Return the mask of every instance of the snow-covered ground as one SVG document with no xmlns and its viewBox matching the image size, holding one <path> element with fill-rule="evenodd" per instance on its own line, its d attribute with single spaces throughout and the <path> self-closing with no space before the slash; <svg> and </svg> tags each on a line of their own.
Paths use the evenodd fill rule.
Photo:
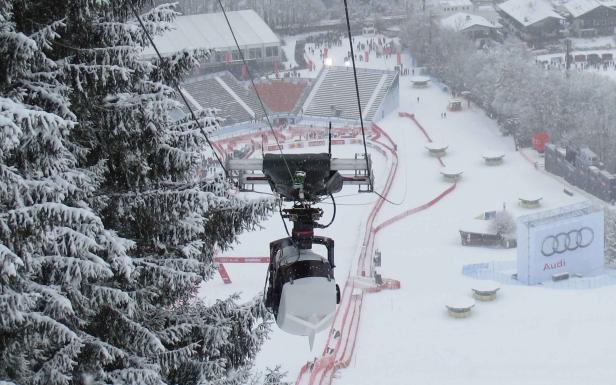
<svg viewBox="0 0 616 385">
<path fill-rule="evenodd" d="M 324 61 L 319 54 L 323 47 L 318 48 L 312 43 L 305 44 L 305 58 L 312 61 L 316 66 L 316 69 L 312 71 L 306 69 L 299 71 L 302 77 L 311 78 L 316 78 L 324 65 Z M 397 63 L 397 59 L 395 55 L 387 57 L 383 56 L 377 59 L 374 51 L 370 54 L 368 62 L 356 60 L 356 68 L 373 68 L 393 70 Z M 345 65 L 345 57 L 350 48 L 348 43 L 348 39 L 344 39 L 342 46 L 335 46 L 329 50 L 333 54 L 327 55 L 333 58 L 332 64 L 336 66 L 341 66 Z M 285 37 L 285 46 L 282 47 L 289 59 L 289 53 L 294 53 L 294 48 L 297 38 Z M 370 39 L 385 38 L 387 42 L 391 42 L 392 38 L 386 38 L 382 35 L 374 36 L 358 36 L 354 37 L 356 46 L 358 42 L 365 43 Z M 290 63 L 295 64 L 294 56 L 293 56 Z M 312 54 L 311 51 L 314 47 L 316 53 Z M 287 63 L 285 68 L 289 68 L 289 63 Z M 408 65 L 403 60 L 403 65 Z M 356 50 L 355 54 L 361 53 Z M 393 40 L 397 42 L 398 38 Z M 410 58 L 408 63 L 411 63 Z"/>
<path fill-rule="evenodd" d="M 517 207 L 518 196 L 530 193 L 543 196 L 543 210 L 586 199 L 577 193 L 573 197 L 563 194 L 563 184 L 537 170 L 515 150 L 511 138 L 501 136 L 496 123 L 472 106 L 460 112 L 447 112 L 447 119 L 441 118 L 449 97 L 436 82 L 426 89 L 412 89 L 408 77 L 401 77 L 400 111 L 413 113 L 435 141 L 449 144 L 448 152 L 442 161 L 465 172 L 455 191 L 434 206 L 388 227 L 377 238 L 377 247 L 383 251 L 382 275 L 401 280 L 402 288 L 396 291 L 386 291 L 365 297 L 355 354 L 349 367 L 338 372 L 335 384 L 525 384 L 614 384 L 616 373 L 613 353 L 616 287 L 579 291 L 503 285 L 495 302 L 478 303 L 468 319 L 449 318 L 444 307 L 449 296 L 470 296 L 473 279 L 462 275 L 462 266 L 469 263 L 515 260 L 515 249 L 489 249 L 461 246 L 458 230 L 460 225 L 484 211 L 499 209 L 504 205 L 518 216 L 534 211 Z M 387 205 L 376 220 L 377 224 L 400 212 L 427 202 L 449 186 L 439 173 L 440 165 L 424 148 L 426 139 L 409 119 L 398 117 L 397 110 L 379 124 L 397 143 L 401 165 L 389 199 L 402 205 Z M 343 282 L 357 254 L 361 231 L 370 207 L 362 204 L 375 201 L 374 195 L 354 195 L 356 189 L 349 187 L 340 193 L 339 203 L 363 205 L 340 206 L 336 223 L 324 233 L 336 239 L 337 280 Z M 314 351 L 310 353 L 306 339 L 288 335 L 274 328 L 271 340 L 267 342 L 257 359 L 257 368 L 282 364 L 293 382 L 302 364 L 320 354 L 326 335 L 319 335 Z M 216 297 L 240 290 L 248 298 L 263 290 L 266 265 L 226 265 L 234 284 L 225 285 L 217 279 L 204 286 L 203 294 Z M 266 254 L 269 241 L 283 236 L 284 230 L 277 216 L 263 223 L 263 230 L 242 235 L 241 244 L 224 255 L 262 256 Z M 505 152 L 505 163 L 499 166 L 485 166 L 481 154 L 488 151 Z M 396 64 L 395 57 L 357 63 L 361 66 L 391 69 Z M 384 158 L 373 152 L 377 181 L 384 179 L 386 167 Z M 362 149 L 352 146 L 335 148 L 338 156 L 351 156 Z M 340 64 L 348 48 L 344 45 L 333 49 L 334 60 Z M 326 205 L 325 219 L 331 213 Z"/>
<path fill-rule="evenodd" d="M 611 324 L 616 316 L 616 309 L 608 305 L 616 293 L 616 287 L 583 291 L 559 291 L 535 287 L 503 286 L 496 302 L 476 305 L 470 318 L 459 320 L 447 317 L 444 300 L 451 295 L 469 295 L 473 280 L 461 274 L 462 265 L 470 263 L 515 259 L 515 250 L 487 249 L 460 246 L 459 225 L 483 211 L 501 208 L 503 203 L 520 215 L 527 212 L 516 205 L 518 195 L 529 190 L 544 197 L 545 207 L 554 207 L 584 199 L 580 196 L 569 197 L 563 193 L 561 184 L 537 171 L 514 150 L 510 139 L 501 137 L 494 123 L 477 110 L 449 113 L 446 121 L 439 117 L 448 96 L 434 87 L 421 91 L 402 86 L 401 98 L 432 135 L 450 144 L 450 151 L 443 161 L 464 169 L 464 175 L 455 191 L 431 209 L 410 217 L 385 231 L 377 241 L 383 254 L 382 274 L 401 280 L 402 290 L 367 297 L 358 340 L 358 349 L 350 369 L 341 373 L 338 384 L 378 383 L 387 377 L 387 384 L 546 384 L 613 383 L 616 369 L 612 362 L 612 341 L 616 336 Z M 397 127 L 407 126 L 407 139 L 398 151 L 407 153 L 407 171 L 412 196 L 439 190 L 443 183 L 437 173 L 438 164 L 425 156 L 423 137 L 410 124 L 395 117 L 391 117 L 380 125 L 401 142 L 405 139 L 397 136 Z M 505 151 L 506 157 L 503 166 L 491 167 L 484 165 L 480 155 L 487 150 Z M 421 102 L 413 104 L 418 94 Z"/>
<path fill-rule="evenodd" d="M 571 38 L 574 47 L 581 49 L 588 49 L 599 48 L 614 47 L 616 43 L 614 36 L 598 36 L 591 38 Z"/>
</svg>

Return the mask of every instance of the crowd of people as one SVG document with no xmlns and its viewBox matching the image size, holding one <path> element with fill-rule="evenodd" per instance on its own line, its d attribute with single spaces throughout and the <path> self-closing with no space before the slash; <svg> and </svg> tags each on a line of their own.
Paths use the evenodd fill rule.
<svg viewBox="0 0 616 385">
<path fill-rule="evenodd" d="M 354 59 L 359 62 L 369 61 L 370 56 L 374 53 L 377 59 L 383 57 L 388 60 L 392 55 L 400 53 L 401 47 L 391 39 L 376 36 L 369 38 L 353 37 L 354 51 Z M 306 45 L 304 49 L 304 53 L 319 59 L 322 63 L 328 57 L 329 50 L 333 47 L 338 46 L 342 46 L 343 42 L 344 34 L 335 32 L 329 32 L 316 35 L 312 35 L 306 38 Z M 316 66 L 312 61 L 308 60 L 308 69 L 313 70 Z M 350 60 L 352 54 L 349 49 L 344 60 L 346 62 Z"/>
<path fill-rule="evenodd" d="M 333 46 L 342 46 L 343 39 L 345 36 L 343 33 L 335 31 L 330 31 L 328 32 L 310 35 L 305 39 L 306 43 L 314 44 L 315 48 L 321 48 L 326 47 L 330 48 Z"/>
<path fill-rule="evenodd" d="M 599 61 L 578 61 L 570 63 L 570 70 L 579 72 L 588 71 L 616 71 L 616 62 L 613 60 L 601 60 Z M 566 69 L 566 63 L 561 60 L 553 60 L 549 61 L 536 59 L 536 64 L 543 66 L 544 69 L 549 70 L 556 70 L 561 71 Z"/>
</svg>

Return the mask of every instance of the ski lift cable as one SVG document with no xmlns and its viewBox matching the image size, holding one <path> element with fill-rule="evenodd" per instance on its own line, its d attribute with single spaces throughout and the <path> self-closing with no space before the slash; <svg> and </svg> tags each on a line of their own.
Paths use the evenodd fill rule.
<svg viewBox="0 0 616 385">
<path fill-rule="evenodd" d="M 234 41 L 238 51 L 241 60 L 245 68 L 251 83 L 253 89 L 256 95 L 269 127 L 271 131 L 276 142 L 278 148 L 288 172 L 292 182 L 294 181 L 294 177 L 288 164 L 283 152 L 267 111 L 260 95 L 256 87 L 253 76 L 247 63 L 243 52 L 240 47 L 239 43 L 237 39 L 234 31 L 221 0 L 218 0 L 218 3 L 221 9 Z"/>
<path fill-rule="evenodd" d="M 358 108 L 363 141 L 364 153 L 364 157 L 366 162 L 366 166 L 367 174 L 369 181 L 371 178 L 371 172 L 368 158 L 368 154 L 366 140 L 361 103 L 359 89 L 357 73 L 354 52 L 352 35 L 351 31 L 347 0 L 344 0 L 345 13 L 350 46 L 351 56 L 354 78 Z M 370 186 L 371 188 L 374 186 Z"/>
<path fill-rule="evenodd" d="M 330 199 L 332 200 L 333 208 L 333 212 L 332 217 L 330 221 L 327 225 L 320 225 L 319 228 L 323 229 L 327 228 L 331 226 L 335 220 L 336 216 L 336 202 L 334 198 L 333 194 L 329 194 Z"/>
<path fill-rule="evenodd" d="M 374 195 L 375 194 L 388 203 L 394 205 L 399 206 L 403 204 L 404 203 L 404 199 L 400 202 L 394 202 L 390 200 L 381 194 L 376 191 L 373 191 Z"/>
<path fill-rule="evenodd" d="M 214 154 L 215 157 L 223 170 L 225 177 L 228 177 L 228 172 L 219 155 L 218 155 L 202 125 L 181 89 L 177 81 L 175 81 L 173 85 L 188 109 L 191 117 L 195 122 L 204 138 Z M 164 60 L 161 54 L 144 24 L 134 5 L 133 0 L 128 2 L 133 14 L 138 21 L 146 36 L 155 51 L 157 56 L 162 64 Z"/>
<path fill-rule="evenodd" d="M 278 200 L 279 207 L 279 211 L 280 217 L 283 223 L 284 227 L 286 233 L 289 238 L 292 238 L 287 226 L 287 225 L 282 212 L 282 200 Z"/>
</svg>

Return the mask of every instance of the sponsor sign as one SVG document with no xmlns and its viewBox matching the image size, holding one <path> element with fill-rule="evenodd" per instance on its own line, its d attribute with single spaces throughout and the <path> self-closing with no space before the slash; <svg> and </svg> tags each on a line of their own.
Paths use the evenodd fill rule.
<svg viewBox="0 0 616 385">
<path fill-rule="evenodd" d="M 317 141 L 313 141 L 309 142 L 308 146 L 322 146 L 326 145 L 326 144 L 325 140 L 321 140 Z"/>
<path fill-rule="evenodd" d="M 602 267 L 604 259 L 604 225 L 603 210 L 588 203 L 583 203 L 564 207 L 523 217 L 518 220 L 517 231 L 517 256 L 518 280 L 528 284 L 537 284 L 546 280 L 550 280 L 554 274 L 565 273 L 586 275 Z"/>
</svg>

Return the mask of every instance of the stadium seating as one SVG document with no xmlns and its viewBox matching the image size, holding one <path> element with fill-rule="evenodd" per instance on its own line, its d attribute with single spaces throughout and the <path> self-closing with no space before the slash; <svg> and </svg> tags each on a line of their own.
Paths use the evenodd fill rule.
<svg viewBox="0 0 616 385">
<path fill-rule="evenodd" d="M 319 76 L 310 95 L 306 101 L 304 108 L 304 115 L 327 117 L 338 117 L 346 119 L 359 120 L 359 115 L 353 75 L 353 71 L 346 67 L 326 67 Z M 358 73 L 358 79 L 361 103 L 365 121 L 372 120 L 395 77 L 394 74 L 382 71 L 362 69 Z"/>
<path fill-rule="evenodd" d="M 227 72 L 223 72 L 219 77 L 248 105 L 257 116 L 263 116 L 262 108 L 255 94 L 252 90 L 247 88 L 234 77 L 231 73 Z"/>
<path fill-rule="evenodd" d="M 255 94 L 251 91 L 245 88 L 229 73 L 225 71 L 192 79 L 182 84 L 182 88 L 186 91 L 189 102 L 196 108 L 215 108 L 220 110 L 218 115 L 226 120 L 224 125 L 231 125 L 236 123 L 249 121 L 255 117 L 244 106 L 248 106 L 256 116 L 263 115 L 262 111 Z M 235 96 L 228 91 L 231 89 Z M 242 102 L 241 104 L 237 99 L 238 97 Z M 197 107 L 194 102 L 198 103 Z"/>
</svg>

